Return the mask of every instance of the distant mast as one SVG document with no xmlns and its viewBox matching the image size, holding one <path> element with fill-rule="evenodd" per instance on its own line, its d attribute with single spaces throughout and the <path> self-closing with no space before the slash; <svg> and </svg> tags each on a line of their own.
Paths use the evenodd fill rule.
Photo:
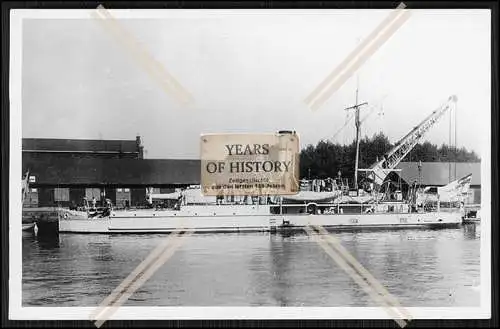
<svg viewBox="0 0 500 329">
<path fill-rule="evenodd" d="M 354 109 L 355 111 L 355 116 L 356 138 L 356 148 L 355 163 L 354 182 L 354 186 L 357 191 L 358 189 L 358 173 L 359 157 L 360 131 L 361 124 L 360 117 L 360 107 L 369 104 L 366 102 L 359 104 L 358 101 L 358 90 L 359 88 L 357 86 L 356 93 L 356 98 L 355 105 L 347 108 L 345 108 L 345 110 L 349 110 Z"/>
</svg>

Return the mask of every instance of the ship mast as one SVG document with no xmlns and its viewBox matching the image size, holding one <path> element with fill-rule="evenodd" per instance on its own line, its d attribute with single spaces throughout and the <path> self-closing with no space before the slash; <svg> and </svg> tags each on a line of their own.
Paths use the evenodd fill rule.
<svg viewBox="0 0 500 329">
<path fill-rule="evenodd" d="M 355 117 L 356 139 L 356 148 L 355 161 L 354 182 L 354 186 L 357 191 L 358 189 L 358 176 L 359 156 L 359 152 L 360 136 L 361 132 L 360 130 L 361 126 L 360 115 L 360 107 L 369 104 L 366 102 L 359 104 L 358 101 L 358 92 L 359 88 L 357 86 L 356 91 L 356 98 L 355 105 L 351 106 L 352 107 L 345 108 L 345 110 L 349 110 L 354 109 L 355 111 Z"/>
</svg>

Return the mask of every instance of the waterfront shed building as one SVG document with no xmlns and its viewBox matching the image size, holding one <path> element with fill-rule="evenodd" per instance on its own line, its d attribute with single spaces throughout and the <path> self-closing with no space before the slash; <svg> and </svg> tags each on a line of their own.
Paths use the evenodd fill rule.
<svg viewBox="0 0 500 329">
<path fill-rule="evenodd" d="M 139 136 L 135 140 L 69 140 L 47 139 L 23 139 L 23 173 L 29 172 L 30 191 L 25 201 L 26 207 L 52 206 L 75 207 L 82 204 L 85 196 L 88 200 L 95 198 L 99 205 L 107 198 L 117 207 L 145 205 L 147 189 L 152 188 L 154 193 L 167 193 L 172 192 L 177 188 L 184 187 L 194 184 L 199 184 L 200 178 L 199 160 L 177 160 L 143 159 L 143 147 Z"/>
<path fill-rule="evenodd" d="M 479 205 L 481 202 L 481 162 L 422 162 L 419 170 L 419 162 L 401 162 L 397 168 L 401 169 L 400 176 L 405 185 L 410 185 L 414 182 L 423 186 L 444 186 L 453 181 L 464 177 L 472 173 L 469 195 L 466 201 L 467 204 L 472 204 Z"/>
</svg>

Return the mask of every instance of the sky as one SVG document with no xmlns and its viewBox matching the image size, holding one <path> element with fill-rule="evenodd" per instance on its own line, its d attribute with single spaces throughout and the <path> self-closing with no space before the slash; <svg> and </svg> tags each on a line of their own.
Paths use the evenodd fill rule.
<svg viewBox="0 0 500 329">
<path fill-rule="evenodd" d="M 481 154 L 490 141 L 483 130 L 489 124 L 490 100 L 490 13 L 486 10 L 412 10 L 409 20 L 316 112 L 308 108 L 304 100 L 316 87 L 391 11 L 385 10 L 309 10 L 261 11 L 169 11 L 166 17 L 118 19 L 119 24 L 137 39 L 194 98 L 194 107 L 186 108 L 159 86 L 116 39 L 94 19 L 24 19 L 22 27 L 22 137 L 34 138 L 134 139 L 138 133 L 143 139 L 147 158 L 199 158 L 200 135 L 205 133 L 232 132 L 274 132 L 278 130 L 297 130 L 302 148 L 326 138 L 343 144 L 354 140 L 354 125 L 351 120 L 343 130 L 348 113 L 343 109 L 354 104 L 357 86 L 360 102 L 369 102 L 361 111 L 361 117 L 370 114 L 362 124 L 362 136 L 383 132 L 394 142 L 418 124 L 452 95 L 458 96 L 457 110 L 445 115 L 423 139 L 439 144 L 455 144 Z M 450 138 L 450 122 L 456 122 L 456 141 Z"/>
</svg>

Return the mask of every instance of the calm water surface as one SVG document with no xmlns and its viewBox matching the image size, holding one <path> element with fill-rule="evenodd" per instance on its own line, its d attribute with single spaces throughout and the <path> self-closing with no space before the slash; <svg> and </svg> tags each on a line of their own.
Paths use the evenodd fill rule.
<svg viewBox="0 0 500 329">
<path fill-rule="evenodd" d="M 127 306 L 378 306 L 318 245 L 311 237 L 304 233 L 288 236 L 264 233 L 246 233 L 242 234 L 203 234 L 186 237 L 184 243 L 160 270 L 127 301 Z M 355 258 L 383 284 L 405 307 L 479 306 L 480 264 L 480 227 L 473 224 L 454 229 L 377 231 L 332 233 Z M 167 235 L 162 234 L 126 235 L 99 235 L 61 234 L 58 239 L 44 240 L 31 234 L 23 233 L 23 306 L 97 306 Z"/>
</svg>

